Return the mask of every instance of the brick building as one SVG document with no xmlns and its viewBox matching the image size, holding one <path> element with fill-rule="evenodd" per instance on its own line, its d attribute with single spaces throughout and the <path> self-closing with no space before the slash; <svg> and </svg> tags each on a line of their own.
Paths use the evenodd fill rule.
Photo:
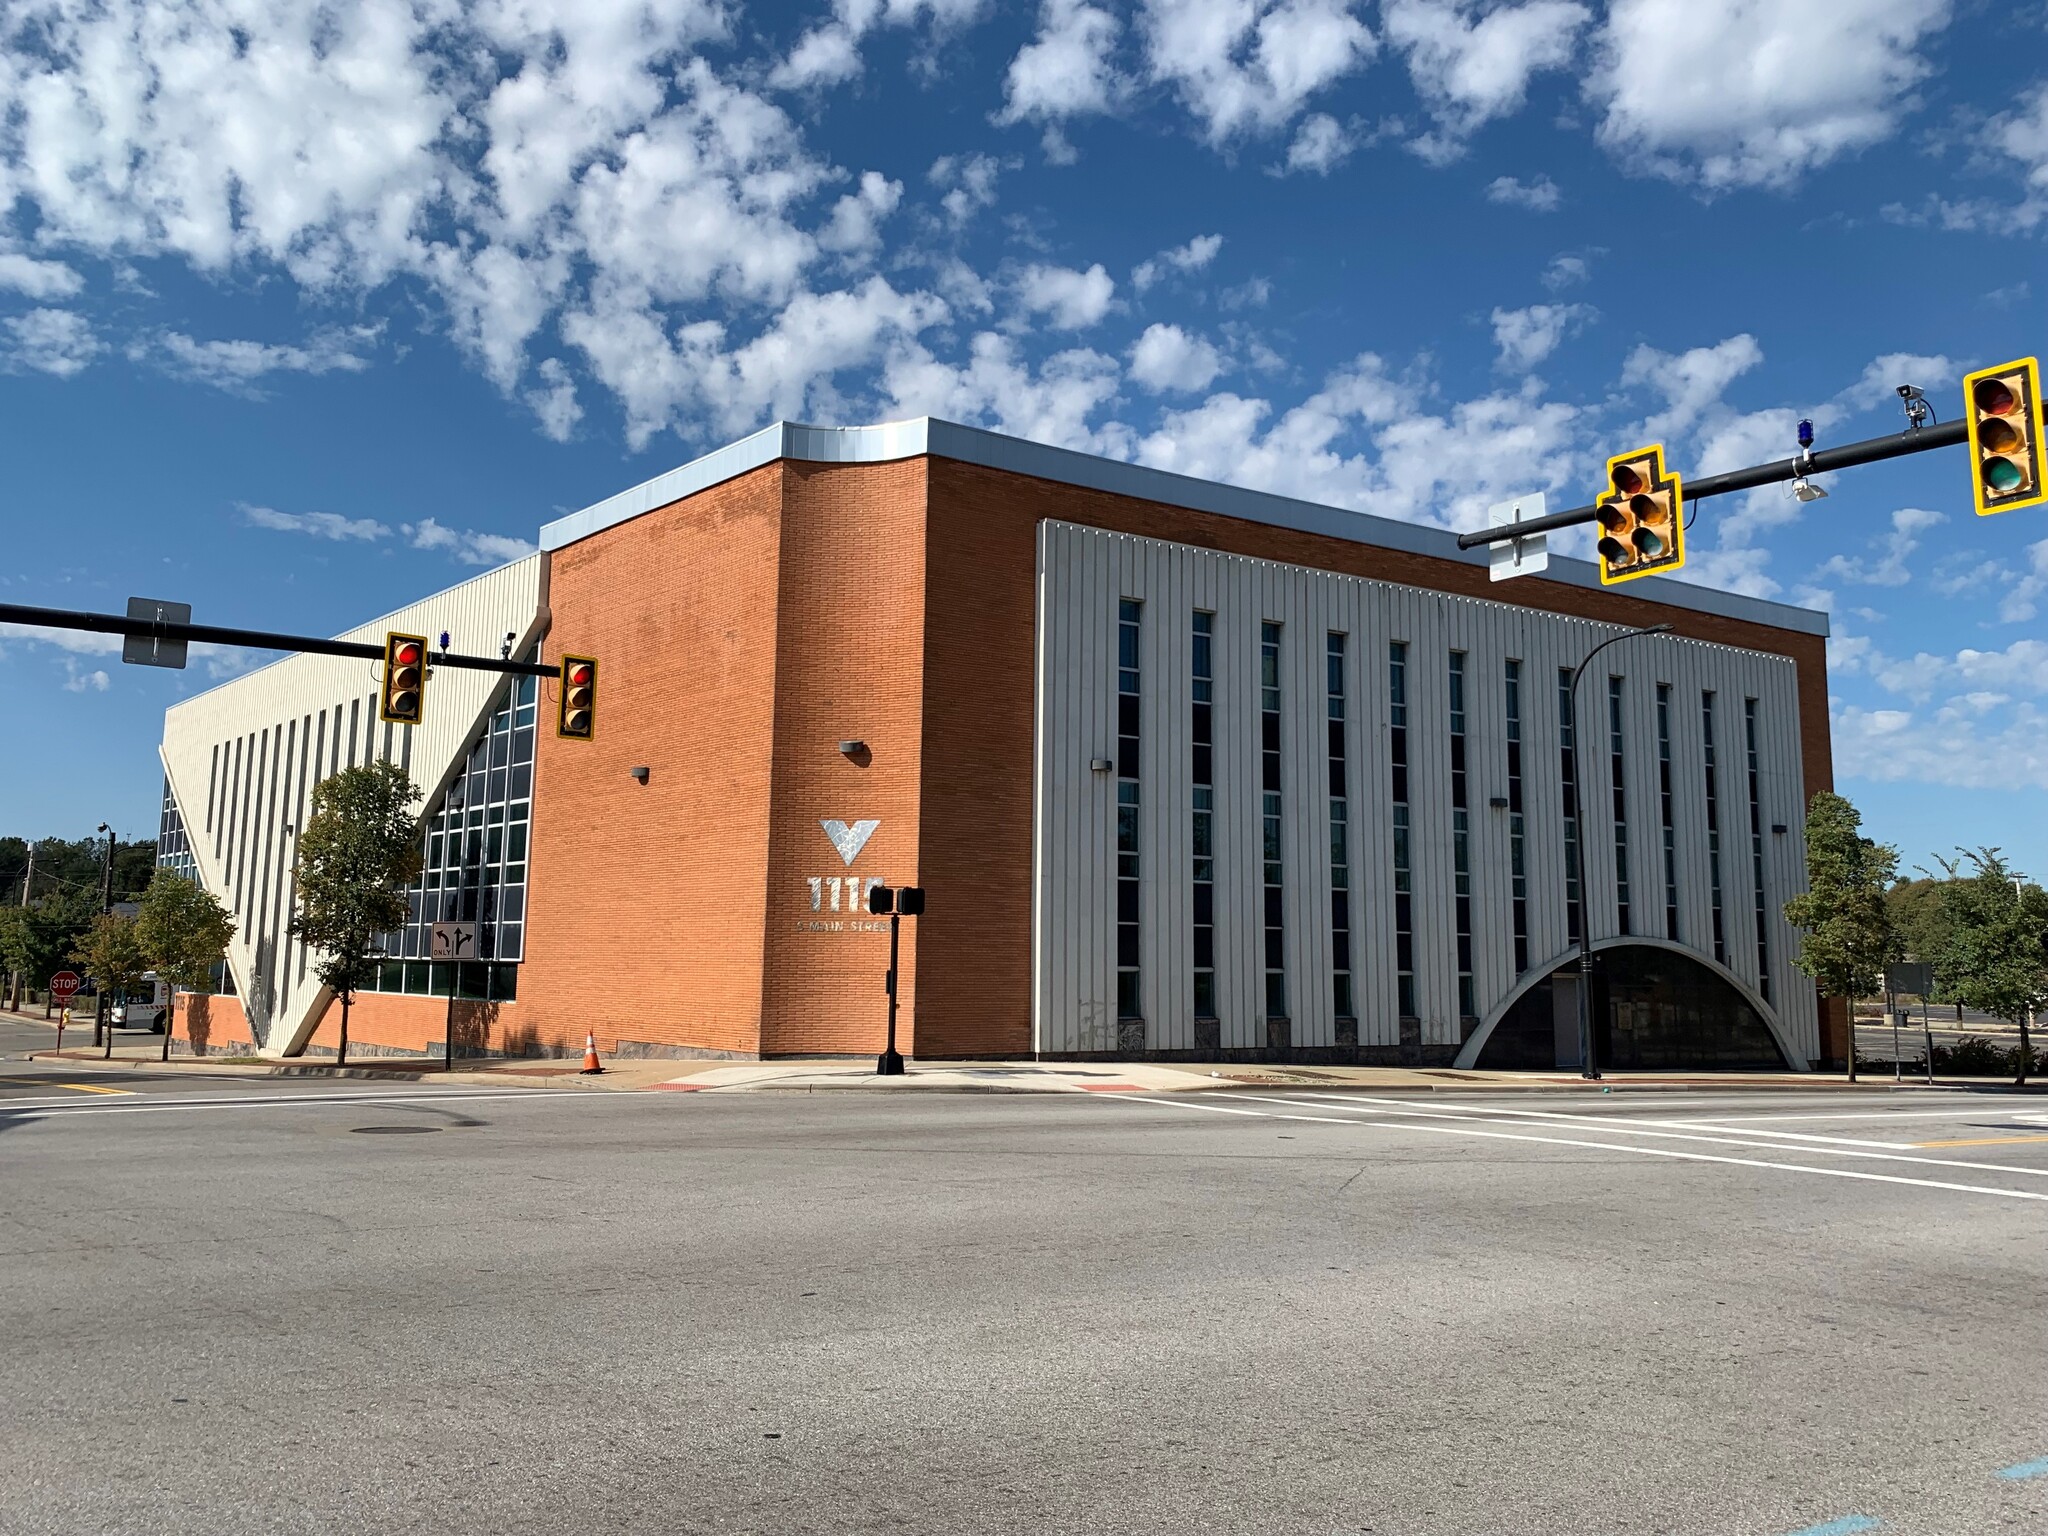
<svg viewBox="0 0 2048 1536">
<path fill-rule="evenodd" d="M 861 908 L 874 882 L 923 885 L 929 913 L 904 925 L 905 1050 L 924 1058 L 1088 1054 L 1558 1066 L 1576 1060 L 1574 951 L 1582 919 L 1601 958 L 1593 998 L 1602 1060 L 1615 1066 L 1807 1064 L 1839 1056 L 1839 1019 L 1791 964 L 1797 941 L 1780 910 L 1803 881 L 1803 804 L 1830 781 L 1823 615 L 1669 580 L 1608 590 L 1578 561 L 1502 585 L 1444 532 L 1159 472 L 929 419 L 849 430 L 780 424 L 543 528 L 540 553 L 351 631 L 453 632 L 457 650 L 600 658 L 596 740 L 556 739 L 552 685 L 441 669 L 420 728 L 379 726 L 367 663 L 295 656 L 172 708 L 166 718 L 164 859 L 191 871 L 236 910 L 231 992 L 180 1006 L 181 1038 L 289 1055 L 331 1044 L 337 1016 L 288 933 L 293 838 L 320 776 L 377 755 L 402 762 L 422 789 L 426 872 L 351 1025 L 352 1048 L 529 1050 L 577 1049 L 590 1028 L 606 1052 L 705 1055 L 873 1054 L 881 1037 L 887 930 Z M 436 918 L 475 922 L 479 959 L 436 963 L 428 945 Z M 1568 701 L 1569 670 L 1617 629 L 1658 623 L 1674 631 L 1612 646 Z M 1568 816 L 1573 720 L 1584 810 Z"/>
</svg>

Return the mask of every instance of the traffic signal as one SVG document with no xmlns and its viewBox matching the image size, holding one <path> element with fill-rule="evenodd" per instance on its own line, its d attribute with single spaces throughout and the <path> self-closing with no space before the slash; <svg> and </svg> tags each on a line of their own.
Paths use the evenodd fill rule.
<svg viewBox="0 0 2048 1536">
<path fill-rule="evenodd" d="M 424 687 L 427 673 L 425 637 L 388 632 L 384 654 L 384 665 L 379 716 L 386 723 L 416 725 L 422 722 Z"/>
<path fill-rule="evenodd" d="M 1983 516 L 2041 503 L 2048 495 L 2043 483 L 2043 411 L 2038 362 L 2030 357 L 1971 374 L 1964 381 L 1966 422 L 1974 470 L 1973 489 L 1977 513 Z"/>
<path fill-rule="evenodd" d="M 595 697 L 597 663 L 594 658 L 566 656 L 562 657 L 558 706 L 558 737 L 587 741 L 594 739 Z"/>
<path fill-rule="evenodd" d="M 1612 584 L 1648 575 L 1673 573 L 1684 566 L 1683 527 L 1684 517 L 1681 481 L 1676 472 L 1665 472 L 1662 445 L 1654 445 L 1610 458 L 1607 464 L 1607 484 L 1596 503 L 1596 517 L 1600 530 L 1597 546 L 1602 584 Z"/>
</svg>

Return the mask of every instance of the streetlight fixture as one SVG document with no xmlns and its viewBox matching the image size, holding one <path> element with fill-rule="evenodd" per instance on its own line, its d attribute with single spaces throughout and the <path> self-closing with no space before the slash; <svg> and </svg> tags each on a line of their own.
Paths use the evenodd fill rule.
<svg viewBox="0 0 2048 1536">
<path fill-rule="evenodd" d="M 103 979 L 95 978 L 96 1011 L 93 1044 L 97 1046 L 104 1044 L 105 1053 L 110 1059 L 112 1043 L 112 1026 Z M 111 912 L 111 888 L 116 835 L 107 823 L 100 823 L 95 830 L 107 836 L 107 847 L 103 869 L 101 915 Z"/>
<path fill-rule="evenodd" d="M 1572 733 L 1572 812 L 1579 833 L 1574 840 L 1575 876 L 1579 895 L 1578 1024 L 1582 1079 L 1599 1080 L 1602 1075 L 1594 1059 L 1590 1003 L 1592 964 L 1590 905 L 1585 870 L 1585 846 L 1590 831 L 1583 817 L 1582 787 L 1584 782 L 1580 761 L 1581 722 L 1576 691 L 1582 674 L 1600 652 L 1621 641 L 1645 635 L 1671 632 L 1673 626 L 1667 623 L 1624 631 L 1611 637 L 1592 649 L 1572 673 L 1568 693 L 1570 702 Z"/>
</svg>

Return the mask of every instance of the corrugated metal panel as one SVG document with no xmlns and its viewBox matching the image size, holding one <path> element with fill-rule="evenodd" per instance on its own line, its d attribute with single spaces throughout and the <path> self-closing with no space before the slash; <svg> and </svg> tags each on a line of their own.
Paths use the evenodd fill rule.
<svg viewBox="0 0 2048 1536">
<path fill-rule="evenodd" d="M 1618 630 L 1518 608 L 1052 522 L 1041 524 L 1036 892 L 1036 1038 L 1041 1051 L 1114 1050 L 1114 779 L 1086 771 L 1089 757 L 1113 752 L 1117 600 L 1143 602 L 1144 1005 L 1149 1049 L 1193 1050 L 1189 737 L 1190 628 L 1196 608 L 1214 613 L 1217 992 L 1224 1048 L 1264 1046 L 1259 661 L 1261 623 L 1282 624 L 1282 737 L 1287 985 L 1294 1045 L 1313 1048 L 1335 1043 L 1323 651 L 1330 632 L 1346 634 L 1347 790 L 1353 875 L 1353 975 L 1361 1046 L 1397 1045 L 1388 722 L 1388 645 L 1408 645 L 1410 804 L 1418 1009 L 1425 1043 L 1460 1041 L 1448 709 L 1449 654 L 1464 651 L 1475 1000 L 1483 1019 L 1567 950 L 1558 672 Z M 1753 981 L 1755 952 L 1742 699 L 1756 696 L 1767 720 L 1792 722 L 1761 737 L 1766 824 L 1801 822 L 1796 671 L 1790 660 L 1661 636 L 1632 639 L 1603 653 L 1582 679 L 1578 698 L 1588 913 L 1596 941 L 1616 935 L 1608 677 L 1623 678 L 1624 778 L 1634 936 L 1663 939 L 1665 910 L 1655 686 L 1670 683 L 1681 944 L 1710 959 L 1700 693 L 1716 690 L 1728 970 Z M 1818 1054 L 1814 1000 L 1790 968 L 1795 937 L 1778 911 L 1802 878 L 1803 851 L 1791 833 L 1766 838 L 1773 986 L 1780 1026 L 1798 1050 Z M 1522 662 L 1523 792 L 1531 973 L 1514 974 L 1508 816 L 1488 803 L 1507 794 L 1505 665 Z"/>
<path fill-rule="evenodd" d="M 296 1054 L 326 1006 L 324 990 L 305 984 L 306 955 L 287 935 L 294 894 L 295 840 L 309 813 L 311 793 L 319 778 L 393 747 L 424 793 L 421 813 L 436 800 L 473 738 L 502 679 L 498 674 L 447 667 L 434 672 L 429 687 L 426 723 L 419 727 L 381 728 L 374 744 L 363 719 L 375 724 L 374 662 L 303 654 L 262 668 L 168 709 L 160 753 L 180 806 L 204 805 L 211 787 L 219 809 L 212 835 L 191 840 L 201 882 L 227 902 L 238 921 L 227 959 L 238 991 L 268 1054 Z M 494 647 L 508 630 L 529 646 L 537 636 L 544 577 L 543 556 L 535 555 L 475 578 L 342 636 L 376 643 L 388 629 L 451 633 L 463 649 Z"/>
</svg>

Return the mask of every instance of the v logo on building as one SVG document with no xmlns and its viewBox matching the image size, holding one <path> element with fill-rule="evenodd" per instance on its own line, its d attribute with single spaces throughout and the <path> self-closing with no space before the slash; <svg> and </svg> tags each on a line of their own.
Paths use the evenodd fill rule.
<svg viewBox="0 0 2048 1536">
<path fill-rule="evenodd" d="M 850 825 L 842 820 L 828 819 L 820 821 L 820 825 L 847 866 L 851 865 L 879 826 L 879 820 L 872 819 L 856 821 Z"/>
</svg>

